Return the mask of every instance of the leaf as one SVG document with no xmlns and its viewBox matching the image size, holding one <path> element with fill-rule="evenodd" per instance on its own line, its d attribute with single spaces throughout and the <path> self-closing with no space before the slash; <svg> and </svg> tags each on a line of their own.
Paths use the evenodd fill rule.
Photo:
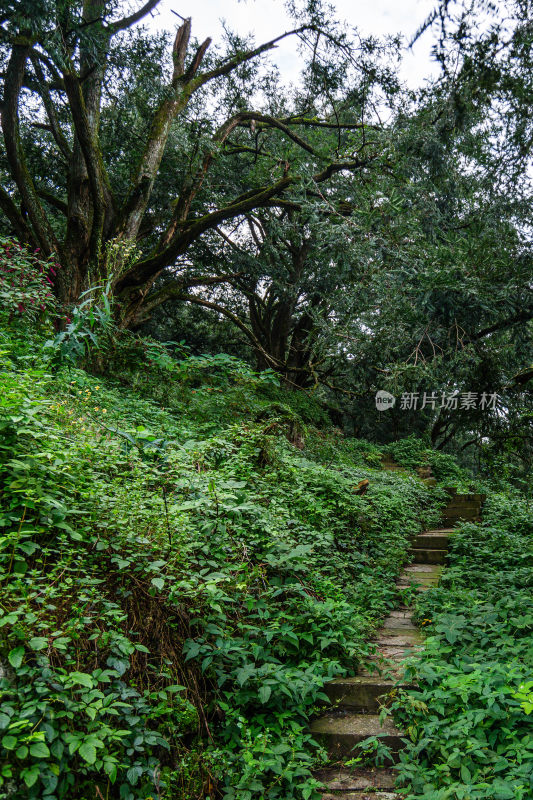
<svg viewBox="0 0 533 800">
<path fill-rule="evenodd" d="M 21 771 L 21 775 L 27 787 L 29 788 L 35 784 L 39 776 L 40 771 L 38 765 L 34 765 Z"/>
<path fill-rule="evenodd" d="M 117 776 L 117 764 L 111 761 L 104 761 L 104 765 L 103 765 L 105 773 L 107 774 L 111 783 L 114 784 Z"/>
<path fill-rule="evenodd" d="M 23 660 L 24 654 L 24 649 L 21 645 L 11 650 L 8 656 L 9 662 L 13 668 L 18 669 L 21 665 Z"/>
<path fill-rule="evenodd" d="M 160 590 L 162 590 L 164 586 L 164 579 L 162 578 L 153 578 L 150 583 Z"/>
<path fill-rule="evenodd" d="M 89 764 L 94 764 L 96 760 L 96 750 L 95 746 L 85 741 L 79 748 L 79 753 L 85 761 Z"/>
<path fill-rule="evenodd" d="M 259 692 L 259 698 L 262 703 L 266 703 L 269 699 L 271 695 L 271 687 L 267 685 L 264 685 L 260 687 Z"/>
<path fill-rule="evenodd" d="M 17 745 L 17 741 L 16 737 L 9 735 L 2 737 L 2 746 L 7 750 L 14 750 Z"/>
<path fill-rule="evenodd" d="M 39 650 L 43 649 L 47 646 L 48 640 L 44 637 L 33 637 L 29 642 L 29 646 L 34 650 Z"/>
<path fill-rule="evenodd" d="M 48 746 L 43 742 L 36 742 L 30 745 L 30 755 L 36 758 L 47 758 L 51 755 Z"/>
<path fill-rule="evenodd" d="M 94 682 L 92 676 L 89 674 L 75 671 L 69 675 L 69 679 L 75 683 L 77 683 L 88 688 L 93 688 Z"/>
<path fill-rule="evenodd" d="M 243 686 L 248 680 L 256 671 L 252 665 L 248 664 L 243 667 L 237 670 L 237 680 L 240 686 Z"/>
<path fill-rule="evenodd" d="M 192 642 L 186 647 L 187 653 L 185 658 L 185 662 L 191 659 L 196 657 L 199 653 L 201 649 L 200 644 L 196 642 Z"/>
</svg>

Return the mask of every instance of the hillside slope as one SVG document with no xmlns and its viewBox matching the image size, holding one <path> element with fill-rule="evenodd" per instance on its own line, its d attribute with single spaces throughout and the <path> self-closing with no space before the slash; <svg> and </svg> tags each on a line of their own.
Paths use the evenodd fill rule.
<svg viewBox="0 0 533 800">
<path fill-rule="evenodd" d="M 2 489 L 1 605 L 2 775 L 8 796 L 63 798 L 121 797 L 315 798 L 311 768 L 316 747 L 307 734 L 308 715 L 323 698 L 322 687 L 329 678 L 352 670 L 370 654 L 369 635 L 396 600 L 394 581 L 406 557 L 409 536 L 437 519 L 442 492 L 427 489 L 414 475 L 382 472 L 379 450 L 365 442 L 347 441 L 329 426 L 319 406 L 305 396 L 282 393 L 271 374 L 258 375 L 228 356 L 174 359 L 156 344 L 133 339 L 107 359 L 105 373 L 52 367 L 38 339 L 4 331 L 1 342 L 0 470 Z M 362 478 L 370 481 L 369 492 L 360 497 L 354 489 Z"/>
</svg>

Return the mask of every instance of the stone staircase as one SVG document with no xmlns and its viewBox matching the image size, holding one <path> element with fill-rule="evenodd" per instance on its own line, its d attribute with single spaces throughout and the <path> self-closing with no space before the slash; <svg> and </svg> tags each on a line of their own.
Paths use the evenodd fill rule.
<svg viewBox="0 0 533 800">
<path fill-rule="evenodd" d="M 382 706 L 387 704 L 387 696 L 397 688 L 415 688 L 402 680 L 404 660 L 423 646 L 423 638 L 420 630 L 412 623 L 410 608 L 403 606 L 390 613 L 374 639 L 376 649 L 367 668 L 360 670 L 356 676 L 335 679 L 324 687 L 332 706 L 329 711 L 311 723 L 310 729 L 314 737 L 326 747 L 332 761 L 338 762 L 340 767 L 321 771 L 315 775 L 328 787 L 322 800 L 400 800 L 401 795 L 394 791 L 395 774 L 390 768 L 346 770 L 341 762 L 355 756 L 354 747 L 370 736 L 378 736 L 391 748 L 393 763 L 403 746 L 404 733 L 388 718 L 380 725 L 379 712 Z M 399 589 L 416 586 L 417 591 L 423 591 L 438 584 L 446 560 L 449 538 L 453 531 L 453 525 L 461 519 L 472 521 L 479 519 L 483 497 L 479 495 L 461 495 L 450 489 L 450 500 L 443 513 L 443 528 L 422 532 L 414 538 L 410 550 L 413 562 L 404 569 L 397 584 Z"/>
</svg>

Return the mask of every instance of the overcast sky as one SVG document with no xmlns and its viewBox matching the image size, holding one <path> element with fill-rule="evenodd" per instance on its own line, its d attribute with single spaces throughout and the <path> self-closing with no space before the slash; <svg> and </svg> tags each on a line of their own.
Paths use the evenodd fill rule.
<svg viewBox="0 0 533 800">
<path fill-rule="evenodd" d="M 172 10 L 184 17 L 192 17 L 192 35 L 202 40 L 211 35 L 214 42 L 220 41 L 222 30 L 221 20 L 225 20 L 230 28 L 240 34 L 254 33 L 256 43 L 266 41 L 295 25 L 286 14 L 283 0 L 162 0 L 149 26 L 174 31 L 179 21 Z M 356 27 L 364 34 L 381 35 L 403 33 L 407 41 L 435 6 L 437 0 L 331 0 L 337 11 L 337 17 Z M 432 34 L 426 33 L 412 51 L 406 52 L 401 72 L 403 77 L 412 88 L 422 85 L 427 77 L 438 72 L 430 57 Z M 297 75 L 299 62 L 293 42 L 287 40 L 270 56 L 281 69 L 285 78 L 289 80 Z"/>
</svg>

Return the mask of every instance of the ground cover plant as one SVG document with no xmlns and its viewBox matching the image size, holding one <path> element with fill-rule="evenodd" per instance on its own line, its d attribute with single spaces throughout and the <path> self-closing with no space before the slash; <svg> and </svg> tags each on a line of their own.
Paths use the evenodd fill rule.
<svg viewBox="0 0 533 800">
<path fill-rule="evenodd" d="M 419 683 L 419 690 L 401 698 L 395 705 L 396 713 L 413 740 L 401 758 L 400 777 L 409 782 L 408 799 L 423 798 L 430 800 L 479 800 L 490 797 L 496 800 L 524 800 L 533 796 L 533 718 L 531 700 L 533 657 L 533 550 L 531 506 L 517 491 L 490 494 L 484 509 L 481 525 L 464 524 L 451 540 L 449 565 L 444 574 L 440 587 L 423 593 L 417 604 L 417 615 L 428 634 L 421 656 L 408 670 L 408 675 Z"/>
<path fill-rule="evenodd" d="M 396 599 L 394 581 L 407 554 L 409 536 L 437 519 L 441 494 L 429 491 L 415 476 L 382 472 L 376 446 L 346 442 L 326 425 L 324 413 L 314 401 L 297 394 L 293 406 L 270 372 L 258 374 L 231 356 L 189 357 L 178 347 L 178 359 L 159 344 L 126 335 L 105 343 L 107 368 L 102 374 L 98 347 L 71 347 L 73 337 L 103 342 L 98 319 L 87 306 L 74 327 L 54 336 L 44 318 L 30 328 L 23 317 L 5 318 L 0 340 L 2 531 L 0 558 L 3 591 L 0 612 L 2 791 L 6 796 L 59 798 L 121 797 L 317 798 L 311 771 L 321 752 L 307 732 L 307 718 L 324 698 L 321 689 L 329 678 L 352 670 L 370 654 L 369 635 Z M 364 497 L 355 492 L 361 479 L 371 481 Z M 74 364 L 83 357 L 87 370 Z"/>
</svg>

